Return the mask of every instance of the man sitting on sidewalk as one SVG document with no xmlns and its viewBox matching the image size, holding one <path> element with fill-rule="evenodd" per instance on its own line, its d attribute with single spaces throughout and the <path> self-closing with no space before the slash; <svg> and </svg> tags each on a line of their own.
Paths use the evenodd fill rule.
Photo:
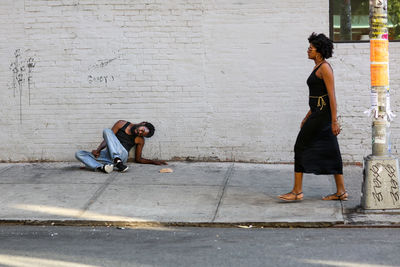
<svg viewBox="0 0 400 267">
<path fill-rule="evenodd" d="M 128 170 L 128 166 L 124 165 L 128 159 L 128 155 L 131 148 L 136 145 L 135 154 L 135 161 L 144 164 L 167 165 L 166 161 L 158 161 L 141 158 L 142 151 L 144 144 L 144 137 L 149 138 L 154 134 L 155 128 L 150 122 L 142 122 L 138 124 L 133 124 L 127 121 L 118 120 L 111 129 L 103 129 L 103 136 L 104 139 L 97 149 L 90 152 L 81 150 L 81 151 L 76 152 L 75 157 L 89 168 L 95 171 L 102 171 L 106 173 L 112 172 L 115 166 L 120 172 L 124 172 Z"/>
</svg>

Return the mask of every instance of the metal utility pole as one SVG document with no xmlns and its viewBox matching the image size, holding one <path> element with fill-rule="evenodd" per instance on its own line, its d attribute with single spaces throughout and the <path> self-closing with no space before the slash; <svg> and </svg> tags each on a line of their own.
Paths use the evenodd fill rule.
<svg viewBox="0 0 400 267">
<path fill-rule="evenodd" d="M 351 16 L 351 1 L 349 0 L 343 0 L 341 7 L 340 26 L 340 40 L 352 40 L 352 35 Z"/>
<path fill-rule="evenodd" d="M 390 106 L 389 81 L 388 39 L 387 14 L 387 0 L 370 0 L 369 4 L 370 38 L 371 102 L 371 111 L 373 115 L 372 122 L 372 154 L 364 158 L 364 179 L 362 189 L 361 205 L 363 209 L 379 210 L 388 209 L 400 209 L 400 200 L 398 179 L 399 175 L 399 164 L 397 159 L 390 155 L 390 122 L 394 115 L 391 111 Z"/>
</svg>

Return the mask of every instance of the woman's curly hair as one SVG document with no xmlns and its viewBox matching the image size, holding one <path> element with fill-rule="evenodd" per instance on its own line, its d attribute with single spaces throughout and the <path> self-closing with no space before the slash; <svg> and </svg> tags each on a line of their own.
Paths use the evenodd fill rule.
<svg viewBox="0 0 400 267">
<path fill-rule="evenodd" d="M 316 51 L 320 53 L 324 59 L 326 59 L 332 57 L 333 51 L 333 42 L 327 37 L 323 34 L 317 34 L 314 32 L 309 36 L 308 40 L 316 49 Z"/>
</svg>

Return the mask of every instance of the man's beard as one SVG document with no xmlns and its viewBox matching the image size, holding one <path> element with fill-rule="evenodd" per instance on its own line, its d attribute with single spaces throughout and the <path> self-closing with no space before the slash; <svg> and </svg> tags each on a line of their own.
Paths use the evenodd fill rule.
<svg viewBox="0 0 400 267">
<path fill-rule="evenodd" d="M 133 138 L 135 138 L 139 135 L 134 131 L 140 127 L 140 125 L 139 125 L 133 125 L 131 128 L 131 136 L 132 134 Z"/>
</svg>

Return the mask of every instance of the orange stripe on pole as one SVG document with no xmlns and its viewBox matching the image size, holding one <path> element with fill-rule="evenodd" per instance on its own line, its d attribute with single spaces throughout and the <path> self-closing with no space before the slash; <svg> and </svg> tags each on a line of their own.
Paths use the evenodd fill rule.
<svg viewBox="0 0 400 267">
<path fill-rule="evenodd" d="M 388 40 L 370 40 L 370 58 L 371 62 L 388 62 Z"/>
<path fill-rule="evenodd" d="M 389 85 L 388 74 L 388 64 L 371 64 L 371 86 L 387 86 Z"/>
</svg>

